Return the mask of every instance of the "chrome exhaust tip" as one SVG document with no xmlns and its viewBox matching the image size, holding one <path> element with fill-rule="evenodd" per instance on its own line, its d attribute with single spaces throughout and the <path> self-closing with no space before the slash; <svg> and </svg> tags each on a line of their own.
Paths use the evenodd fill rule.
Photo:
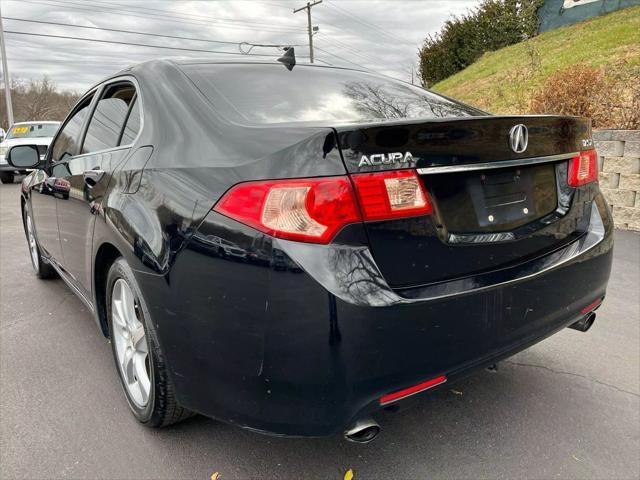
<svg viewBox="0 0 640 480">
<path fill-rule="evenodd" d="M 359 420 L 350 428 L 344 433 L 345 439 L 351 442 L 363 444 L 369 443 L 377 437 L 381 430 L 381 426 L 374 420 L 370 418 L 369 419 Z"/>
<path fill-rule="evenodd" d="M 596 317 L 596 312 L 590 312 L 584 316 L 576 322 L 570 325 L 569 324 L 569 328 L 577 330 L 583 332 L 587 332 L 591 327 L 595 321 Z"/>
</svg>

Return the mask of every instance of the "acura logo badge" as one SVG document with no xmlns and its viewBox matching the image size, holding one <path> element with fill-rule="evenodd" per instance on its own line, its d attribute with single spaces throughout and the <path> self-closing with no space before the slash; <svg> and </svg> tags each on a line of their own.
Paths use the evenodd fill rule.
<svg viewBox="0 0 640 480">
<path fill-rule="evenodd" d="M 522 124 L 518 124 L 511 128 L 509 135 L 510 135 L 510 146 L 512 150 L 516 153 L 523 153 L 527 149 L 528 143 L 528 130 L 526 126 Z"/>
</svg>

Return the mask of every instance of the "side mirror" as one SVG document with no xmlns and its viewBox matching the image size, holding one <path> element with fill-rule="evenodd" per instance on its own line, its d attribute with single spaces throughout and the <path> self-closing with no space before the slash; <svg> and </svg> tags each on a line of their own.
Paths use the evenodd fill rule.
<svg viewBox="0 0 640 480">
<path fill-rule="evenodd" d="M 41 168 L 40 154 L 36 145 L 17 145 L 10 148 L 6 156 L 7 162 L 12 166 L 18 169 L 30 169 Z"/>
</svg>

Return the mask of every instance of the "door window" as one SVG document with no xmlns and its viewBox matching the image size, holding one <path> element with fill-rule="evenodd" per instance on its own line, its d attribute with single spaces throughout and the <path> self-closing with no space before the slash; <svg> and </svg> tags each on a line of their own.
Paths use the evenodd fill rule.
<svg viewBox="0 0 640 480">
<path fill-rule="evenodd" d="M 78 107 L 66 123 L 53 144 L 51 161 L 54 163 L 63 160 L 68 157 L 77 154 L 78 145 L 80 132 L 89 112 L 89 108 L 93 95 L 89 95 Z"/>
<path fill-rule="evenodd" d="M 128 113 L 135 96 L 135 88 L 130 83 L 110 85 L 112 86 L 107 86 L 102 97 L 98 102 L 94 113 L 90 121 L 82 148 L 82 154 L 90 153 L 108 149 L 118 146 L 121 132 L 127 118 Z"/>
</svg>

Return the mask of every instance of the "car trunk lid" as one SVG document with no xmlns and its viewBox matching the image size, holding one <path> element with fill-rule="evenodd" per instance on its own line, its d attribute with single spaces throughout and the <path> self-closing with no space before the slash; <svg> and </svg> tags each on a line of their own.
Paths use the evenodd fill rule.
<svg viewBox="0 0 640 480">
<path fill-rule="evenodd" d="M 421 122 L 401 121 L 337 128 L 339 143 L 347 169 L 351 174 L 411 168 L 416 169 L 433 205 L 433 214 L 400 219 L 367 222 L 366 227 L 373 256 L 387 281 L 393 287 L 403 288 L 449 280 L 515 265 L 552 251 L 580 236 L 586 227 L 588 218 L 585 209 L 589 202 L 584 197 L 574 201 L 574 190 L 566 184 L 568 159 L 590 146 L 591 133 L 589 120 L 572 117 L 537 116 L 525 117 L 495 117 L 487 116 Z M 528 134 L 528 144 L 522 149 L 522 139 L 513 149 L 514 129 L 525 126 L 518 134 Z"/>
</svg>

